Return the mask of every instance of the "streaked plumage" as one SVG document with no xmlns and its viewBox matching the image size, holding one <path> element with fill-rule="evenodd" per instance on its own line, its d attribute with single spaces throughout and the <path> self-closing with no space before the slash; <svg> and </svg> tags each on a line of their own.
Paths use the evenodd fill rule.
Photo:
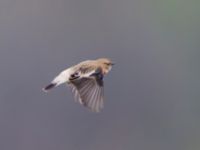
<svg viewBox="0 0 200 150">
<path fill-rule="evenodd" d="M 99 112 L 103 107 L 103 100 L 104 92 L 103 85 L 104 87 L 103 79 L 106 74 L 111 70 L 113 64 L 110 59 L 104 58 L 99 58 L 101 59 L 94 60 L 90 60 L 84 61 L 63 71 L 56 77 L 54 79 L 51 83 L 44 88 L 42 89 L 46 92 L 54 87 L 64 83 L 67 83 L 73 92 L 75 101 L 76 101 L 90 109 L 95 112 Z"/>
</svg>

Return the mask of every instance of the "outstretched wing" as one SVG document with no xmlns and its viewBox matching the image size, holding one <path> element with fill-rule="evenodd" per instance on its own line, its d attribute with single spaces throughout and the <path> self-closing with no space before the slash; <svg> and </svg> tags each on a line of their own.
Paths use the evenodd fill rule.
<svg viewBox="0 0 200 150">
<path fill-rule="evenodd" d="M 96 70 L 95 72 L 88 77 L 79 77 L 77 76 L 72 79 L 70 85 L 72 89 L 72 91 L 74 95 L 75 100 L 80 102 L 82 104 L 90 109 L 95 112 L 99 112 L 103 107 L 103 76 L 100 70 Z"/>
</svg>

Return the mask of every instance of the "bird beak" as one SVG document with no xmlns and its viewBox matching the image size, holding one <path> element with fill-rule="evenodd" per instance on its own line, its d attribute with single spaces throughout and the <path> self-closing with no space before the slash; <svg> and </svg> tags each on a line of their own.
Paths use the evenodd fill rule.
<svg viewBox="0 0 200 150">
<path fill-rule="evenodd" d="M 112 62 L 111 64 L 112 66 L 116 64 Z"/>
</svg>

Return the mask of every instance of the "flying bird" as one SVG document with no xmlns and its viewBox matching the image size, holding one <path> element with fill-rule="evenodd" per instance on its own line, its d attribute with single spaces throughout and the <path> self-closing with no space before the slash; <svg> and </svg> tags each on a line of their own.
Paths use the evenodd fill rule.
<svg viewBox="0 0 200 150">
<path fill-rule="evenodd" d="M 87 60 L 82 62 L 67 69 L 62 71 L 59 75 L 55 77 L 51 83 L 44 88 L 43 87 L 43 91 L 47 92 L 51 89 L 65 83 L 70 87 L 74 95 L 74 98 L 76 102 L 78 102 L 84 106 L 88 108 L 94 112 L 98 112 L 103 108 L 104 102 L 104 93 L 103 89 L 104 85 L 103 79 L 105 75 L 109 72 L 114 64 L 110 59 L 106 58 L 98 58 L 100 59 L 92 60 Z"/>
</svg>

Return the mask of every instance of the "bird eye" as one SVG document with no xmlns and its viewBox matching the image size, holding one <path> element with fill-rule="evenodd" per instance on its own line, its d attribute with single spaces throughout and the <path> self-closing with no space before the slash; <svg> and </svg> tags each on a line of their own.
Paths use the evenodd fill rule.
<svg viewBox="0 0 200 150">
<path fill-rule="evenodd" d="M 104 64 L 109 66 L 111 64 L 109 63 L 105 62 L 107 63 L 104 63 Z"/>
</svg>

